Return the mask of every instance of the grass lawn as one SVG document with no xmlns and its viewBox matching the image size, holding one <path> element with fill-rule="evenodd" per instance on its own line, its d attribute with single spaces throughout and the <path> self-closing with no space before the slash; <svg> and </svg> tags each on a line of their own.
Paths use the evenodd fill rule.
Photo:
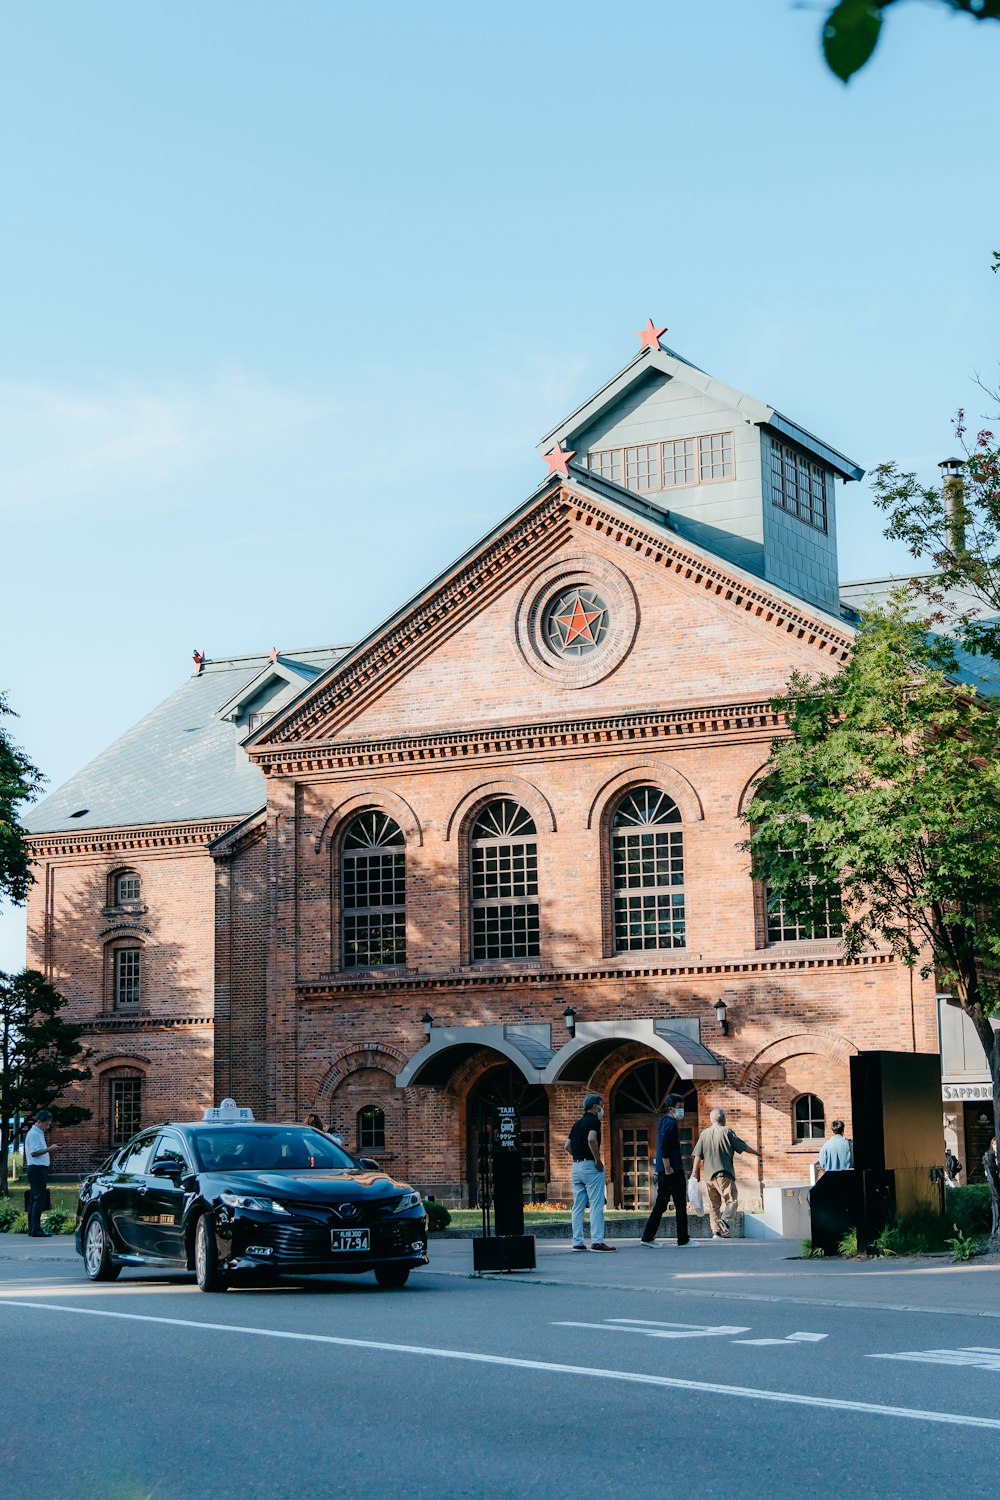
<svg viewBox="0 0 1000 1500">
<path fill-rule="evenodd" d="M 570 1209 L 546 1209 L 540 1210 L 524 1211 L 525 1231 L 531 1233 L 531 1224 L 556 1223 L 569 1224 L 571 1217 Z M 481 1209 L 450 1209 L 450 1228 L 475 1228 L 481 1224 L 482 1216 Z M 605 1209 L 605 1219 L 632 1220 L 647 1217 L 647 1210 L 632 1211 Z"/>
<path fill-rule="evenodd" d="M 49 1188 L 52 1209 L 60 1208 L 74 1218 L 79 1192 L 79 1183 L 50 1183 Z M 19 1177 L 17 1181 L 9 1181 L 8 1188 L 9 1197 L 20 1210 L 24 1205 L 24 1194 L 27 1190 L 27 1180 Z"/>
</svg>

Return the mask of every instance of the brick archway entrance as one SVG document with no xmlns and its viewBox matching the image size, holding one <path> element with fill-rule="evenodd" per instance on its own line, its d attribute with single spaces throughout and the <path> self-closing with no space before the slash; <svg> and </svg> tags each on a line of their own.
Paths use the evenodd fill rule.
<svg viewBox="0 0 1000 1500">
<path fill-rule="evenodd" d="M 668 1093 L 678 1093 L 684 1101 L 685 1116 L 679 1127 L 685 1171 L 690 1172 L 691 1152 L 698 1133 L 698 1092 L 694 1082 L 680 1079 L 669 1063 L 659 1059 L 648 1059 L 637 1063 L 620 1076 L 611 1091 L 609 1099 L 612 1200 L 615 1207 L 645 1211 L 650 1208 L 655 1191 L 654 1163 L 660 1104 Z"/>
<path fill-rule="evenodd" d="M 522 1189 L 524 1202 L 545 1201 L 549 1176 L 549 1101 L 545 1088 L 528 1082 L 512 1064 L 503 1063 L 486 1071 L 471 1088 L 467 1097 L 467 1167 L 468 1201 L 471 1208 L 479 1205 L 479 1145 L 485 1121 L 492 1107 L 498 1104 L 513 1104 L 519 1109 L 521 1119 L 522 1165 Z"/>
</svg>

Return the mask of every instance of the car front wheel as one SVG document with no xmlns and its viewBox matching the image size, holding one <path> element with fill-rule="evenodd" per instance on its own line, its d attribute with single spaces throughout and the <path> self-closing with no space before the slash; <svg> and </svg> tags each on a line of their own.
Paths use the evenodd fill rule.
<svg viewBox="0 0 1000 1500">
<path fill-rule="evenodd" d="M 410 1273 L 410 1266 L 389 1264 L 375 1267 L 375 1275 L 378 1285 L 385 1289 L 399 1289 L 405 1286 Z"/>
<path fill-rule="evenodd" d="M 194 1256 L 196 1280 L 199 1289 L 205 1292 L 221 1292 L 227 1289 L 227 1281 L 219 1266 L 217 1245 L 210 1215 L 206 1213 L 199 1217 L 195 1230 Z"/>
<path fill-rule="evenodd" d="M 84 1231 L 83 1244 L 85 1270 L 88 1278 L 94 1281 L 111 1281 L 117 1279 L 121 1271 L 121 1267 L 113 1263 L 110 1256 L 110 1243 L 105 1221 L 101 1212 L 94 1212 L 88 1220 Z"/>
</svg>

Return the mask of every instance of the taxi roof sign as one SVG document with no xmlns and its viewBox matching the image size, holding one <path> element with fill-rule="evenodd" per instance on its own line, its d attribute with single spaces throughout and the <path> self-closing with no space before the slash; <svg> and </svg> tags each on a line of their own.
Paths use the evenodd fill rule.
<svg viewBox="0 0 1000 1500">
<path fill-rule="evenodd" d="M 203 1113 L 203 1122 L 224 1123 L 246 1123 L 255 1121 L 252 1109 L 238 1107 L 233 1099 L 225 1098 L 218 1107 L 206 1108 Z"/>
</svg>

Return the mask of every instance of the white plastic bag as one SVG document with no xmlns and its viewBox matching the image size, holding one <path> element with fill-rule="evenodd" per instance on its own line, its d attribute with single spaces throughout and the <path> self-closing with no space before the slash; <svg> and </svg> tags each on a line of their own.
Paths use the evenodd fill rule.
<svg viewBox="0 0 1000 1500">
<path fill-rule="evenodd" d="M 693 1213 L 702 1217 L 706 1212 L 700 1181 L 690 1176 L 687 1187 L 687 1198 L 689 1206 Z"/>
</svg>

